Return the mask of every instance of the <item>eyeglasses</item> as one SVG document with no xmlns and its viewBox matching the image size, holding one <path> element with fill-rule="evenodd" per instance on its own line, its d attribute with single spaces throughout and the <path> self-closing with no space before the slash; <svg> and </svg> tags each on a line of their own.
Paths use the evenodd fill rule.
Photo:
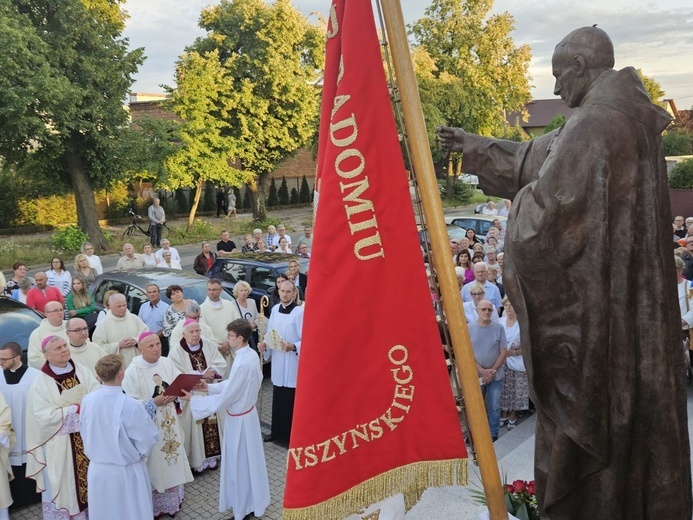
<svg viewBox="0 0 693 520">
<path fill-rule="evenodd" d="M 4 358 L 0 357 L 0 365 L 2 365 L 9 361 L 10 361 L 15 358 L 19 356 L 15 355 L 8 358 Z"/>
<path fill-rule="evenodd" d="M 62 309 L 55 309 L 53 310 L 46 310 L 43 312 L 48 313 L 52 313 L 59 312 L 61 313 L 65 311 Z"/>
<path fill-rule="evenodd" d="M 480 292 L 471 292 L 470 294 L 473 296 L 481 296 L 485 294 L 486 293 Z"/>
<path fill-rule="evenodd" d="M 74 329 L 68 329 L 67 332 L 82 333 L 88 332 L 88 328 L 86 327 L 82 328 Z"/>
<path fill-rule="evenodd" d="M 480 310 L 478 311 L 487 312 L 491 312 L 494 310 L 491 308 L 481 308 L 477 310 Z"/>
</svg>

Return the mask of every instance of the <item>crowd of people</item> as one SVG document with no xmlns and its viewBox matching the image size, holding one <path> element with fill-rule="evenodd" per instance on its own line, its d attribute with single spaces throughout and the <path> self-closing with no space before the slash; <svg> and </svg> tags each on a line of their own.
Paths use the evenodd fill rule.
<svg viewBox="0 0 693 520">
<path fill-rule="evenodd" d="M 307 276 L 295 259 L 269 292 L 272 305 L 268 320 L 263 324 L 248 283 L 240 282 L 233 289 L 235 300 L 222 299 L 222 281 L 209 278 L 205 302 L 187 299 L 181 286 L 160 287 L 153 283 L 146 287 L 147 299 L 136 314 L 129 311 L 126 296 L 111 290 L 104 295 L 104 310 L 97 313 L 88 285 L 104 270 L 90 243 L 85 243 L 70 273 L 60 258 L 53 259 L 50 270 L 28 277 L 26 264 L 15 263 L 12 277 L 5 285 L 5 293 L 23 299 L 45 317 L 29 338 L 26 366 L 22 361 L 22 348 L 13 341 L 0 346 L 0 461 L 6 471 L 0 468 L 0 520 L 10 507 L 42 502 L 44 519 L 95 519 L 152 518 L 176 514 L 183 504 L 185 485 L 204 471 L 220 468 L 219 511 L 232 510 L 237 520 L 261 516 L 271 500 L 256 402 L 262 379 L 262 360 L 272 360 L 273 406 L 271 432 L 263 441 L 289 443 Z M 180 269 L 180 254 L 165 238 L 156 254 L 149 243 L 141 256 L 127 243 L 116 268 L 142 268 L 146 260 Z M 251 251 L 288 249 L 291 239 L 283 226 L 270 226 L 265 237 L 258 229 L 244 245 Z M 193 264 L 198 272 L 209 269 L 213 260 L 238 251 L 225 230 L 214 252 L 207 241 Z M 201 378 L 192 390 L 169 395 L 167 390 L 181 374 L 198 374 Z M 294 248 L 309 257 L 312 243 L 311 227 L 306 227 Z M 160 299 L 164 290 L 171 305 Z"/>
<path fill-rule="evenodd" d="M 463 303 L 463 308 L 468 326 L 482 393 L 485 402 L 491 436 L 494 441 L 498 438 L 501 426 L 511 430 L 516 427 L 519 414 L 529 409 L 530 404 L 527 375 L 522 356 L 519 325 L 512 305 L 505 294 L 502 282 L 503 252 L 505 230 L 500 219 L 495 219 L 483 240 L 470 228 L 462 239 L 450 238 L 451 254 Z M 506 200 L 500 213 L 490 200 L 482 212 L 488 215 L 507 215 L 512 201 Z M 435 306 L 437 302 L 433 276 L 431 279 L 431 291 Z"/>
</svg>

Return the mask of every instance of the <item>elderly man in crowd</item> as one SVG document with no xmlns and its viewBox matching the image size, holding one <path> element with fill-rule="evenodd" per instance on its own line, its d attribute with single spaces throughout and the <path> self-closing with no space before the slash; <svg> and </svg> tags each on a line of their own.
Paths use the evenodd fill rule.
<svg viewBox="0 0 693 520">
<path fill-rule="evenodd" d="M 498 310 L 502 305 L 502 300 L 499 289 L 492 283 L 488 281 L 488 268 L 486 262 L 479 262 L 474 265 L 474 273 L 475 281 L 483 285 L 486 292 L 485 298 L 491 301 Z M 471 284 L 465 284 L 461 291 L 462 298 L 464 302 L 472 301 L 472 298 L 470 294 Z"/>
<path fill-rule="evenodd" d="M 122 387 L 127 395 L 143 402 L 150 415 L 155 415 L 155 422 L 161 436 L 146 461 L 152 488 L 153 516 L 174 515 L 180 510 L 184 495 L 184 484 L 193 480 L 184 446 L 184 432 L 179 420 L 179 407 L 176 396 L 164 396 L 164 392 L 180 373 L 171 360 L 161 356 L 161 344 L 158 336 L 152 332 L 144 332 L 139 336 L 138 346 L 140 353 L 125 371 Z"/>
<path fill-rule="evenodd" d="M 186 304 L 183 319 L 179 320 L 173 329 L 170 336 L 170 348 L 181 343 L 184 333 L 184 323 L 189 319 L 199 323 L 201 328 L 201 335 L 209 346 L 212 346 L 216 349 L 220 343 L 214 332 L 208 324 L 201 322 L 201 306 L 194 300 L 190 299 L 185 301 Z"/>
<path fill-rule="evenodd" d="M 286 229 L 284 225 L 282 224 L 281 224 L 277 226 L 277 231 L 278 235 L 277 244 L 282 238 L 286 238 L 287 242 L 287 243 L 290 247 L 292 245 L 292 241 L 290 236 L 286 233 Z"/>
<path fill-rule="evenodd" d="M 126 298 L 123 294 L 117 293 L 109 296 L 109 308 L 104 319 L 99 322 L 92 336 L 92 340 L 103 348 L 109 354 L 122 354 L 126 369 L 137 354 L 137 339 L 142 332 L 148 331 L 146 324 L 137 316 L 128 311 Z"/>
<path fill-rule="evenodd" d="M 175 247 L 172 247 L 169 240 L 165 238 L 161 240 L 161 249 L 157 250 L 155 257 L 158 264 L 163 260 L 163 256 L 164 252 L 171 252 L 171 262 L 175 261 L 178 265 L 182 264 L 180 255 L 178 251 Z"/>
<path fill-rule="evenodd" d="M 127 269 L 142 268 L 146 266 L 144 260 L 140 254 L 135 253 L 135 249 L 133 245 L 129 243 L 124 243 L 122 249 L 122 255 L 119 259 L 116 265 L 116 269 L 123 270 Z"/>
<path fill-rule="evenodd" d="M 39 374 L 32 383 L 27 399 L 26 425 L 27 447 L 27 475 L 36 481 L 36 489 L 42 492 L 44 519 L 88 519 L 87 473 L 88 460 L 84 452 L 83 442 L 80 433 L 80 404 L 84 396 L 98 388 L 98 382 L 87 368 L 71 361 L 69 348 L 64 338 L 51 336 L 43 340 L 42 349 L 46 360 Z"/>
<path fill-rule="evenodd" d="M 258 344 L 259 351 L 264 352 L 265 360 L 271 360 L 271 377 L 273 385 L 272 416 L 271 433 L 263 439 L 267 442 L 277 441 L 288 444 L 290 439 L 296 384 L 297 372 L 302 332 L 304 307 L 295 305 L 297 290 L 293 282 L 283 281 L 279 287 L 280 302 L 273 307 L 268 323 L 266 337 L 275 335 L 280 340 L 277 349 L 267 349 L 266 343 L 262 342 Z"/>
<path fill-rule="evenodd" d="M 312 230 L 311 226 L 304 226 L 304 234 L 300 236 L 297 240 L 296 245 L 296 253 L 300 253 L 300 247 L 303 243 L 306 245 L 306 249 L 305 253 L 309 254 L 312 247 L 312 243 L 313 239 L 312 234 Z"/>
<path fill-rule="evenodd" d="M 500 399 L 503 385 L 504 365 L 507 349 L 505 331 L 502 325 L 493 321 L 492 317 L 496 310 L 491 302 L 486 299 L 481 299 L 477 304 L 478 320 L 469 324 L 469 332 L 478 374 L 482 384 L 482 393 L 484 397 L 491 435 L 493 440 L 497 440 L 500 426 Z"/>
<path fill-rule="evenodd" d="M 55 301 L 47 302 L 44 311 L 46 317 L 41 322 L 38 328 L 34 329 L 29 337 L 28 352 L 27 354 L 29 366 L 39 369 L 45 364 L 45 357 L 41 348 L 41 344 L 46 337 L 56 335 L 61 337 L 66 340 L 68 339 L 66 331 L 66 323 L 64 320 L 64 308 L 62 303 Z"/>
<path fill-rule="evenodd" d="M 73 318 L 67 321 L 66 328 L 67 337 L 72 360 L 88 368 L 95 377 L 97 374 L 95 369 L 97 362 L 107 354 L 105 350 L 99 345 L 89 340 L 89 330 L 86 321 L 80 318 Z"/>
<path fill-rule="evenodd" d="M 0 346 L 0 363 L 2 367 L 0 378 L 0 391 L 11 409 L 12 421 L 12 426 L 16 436 L 16 441 L 9 454 L 9 459 L 14 477 L 10 484 L 11 493 L 13 498 L 13 506 L 20 507 L 36 503 L 41 499 L 40 494 L 36 493 L 35 481 L 26 478 L 26 466 L 27 460 L 25 414 L 27 396 L 31 385 L 36 377 L 40 375 L 40 371 L 23 364 L 21 355 L 22 351 L 21 346 L 13 341 Z"/>
<path fill-rule="evenodd" d="M 153 247 L 160 247 L 161 243 L 161 238 L 163 226 L 166 220 L 165 210 L 160 204 L 160 200 L 158 197 L 153 199 L 153 204 L 148 207 L 148 216 L 150 223 L 150 240 Z"/>
<path fill-rule="evenodd" d="M 48 302 L 58 302 L 64 305 L 65 300 L 62 294 L 57 288 L 48 286 L 48 278 L 46 272 L 39 272 L 34 275 L 34 280 L 35 286 L 27 291 L 26 301 L 26 305 L 40 312 L 44 312 L 45 306 Z"/>
<path fill-rule="evenodd" d="M 232 321 L 242 317 L 238 304 L 234 301 L 221 299 L 221 295 L 223 290 L 221 280 L 214 278 L 207 281 L 207 297 L 200 307 L 201 309 L 200 323 L 204 325 L 208 325 L 212 331 L 215 339 L 219 341 L 218 347 L 228 365 L 223 375 L 225 380 L 228 377 L 233 363 L 233 355 L 226 334 L 226 326 Z"/>
<path fill-rule="evenodd" d="M 124 369 L 121 356 L 110 354 L 99 360 L 95 368 L 103 386 L 88 395 L 82 400 L 81 419 L 81 430 L 85 453 L 89 459 L 88 478 L 88 490 L 89 516 L 93 519 L 105 520 L 142 519 L 153 518 L 153 509 L 151 487 L 146 461 L 152 449 L 160 439 L 160 432 L 153 420 L 155 413 L 154 408 L 150 409 L 151 415 L 140 402 L 124 394 L 121 385 L 124 378 Z"/>
<path fill-rule="evenodd" d="M 187 318 L 183 325 L 183 338 L 177 343 L 172 343 L 170 348 L 169 359 L 173 361 L 177 369 L 183 373 L 198 372 L 204 374 L 203 378 L 208 384 L 220 380 L 226 368 L 226 364 L 215 343 L 211 343 L 203 339 L 200 325 L 195 319 Z M 188 403 L 183 403 L 183 413 L 180 418 L 185 434 L 185 448 L 192 470 L 198 473 L 210 468 L 216 468 L 221 454 L 220 434 L 216 414 L 197 422 L 193 418 Z"/>
</svg>

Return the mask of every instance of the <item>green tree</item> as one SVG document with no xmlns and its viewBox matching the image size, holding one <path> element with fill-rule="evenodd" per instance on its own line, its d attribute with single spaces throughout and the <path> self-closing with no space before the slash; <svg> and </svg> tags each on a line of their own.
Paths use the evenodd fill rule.
<svg viewBox="0 0 693 520">
<path fill-rule="evenodd" d="M 254 220 L 266 219 L 266 201 L 269 184 L 269 175 L 279 163 L 307 144 L 314 133 L 319 109 L 319 89 L 315 86 L 319 80 L 324 60 L 324 33 L 314 26 L 287 0 L 277 0 L 269 5 L 261 0 L 222 0 L 219 4 L 202 10 L 200 25 L 207 33 L 207 37 L 197 40 L 191 49 L 208 56 L 215 50 L 229 83 L 228 94 L 229 101 L 225 108 L 223 135 L 234 141 L 233 151 L 239 170 L 254 176 L 250 184 Z M 217 104 L 227 102 L 224 97 Z"/>
<path fill-rule="evenodd" d="M 267 199 L 267 206 L 271 207 L 278 206 L 279 202 L 277 190 L 274 177 L 270 182 L 269 191 Z"/>
<path fill-rule="evenodd" d="M 309 203 L 311 199 L 311 194 L 309 185 L 306 176 L 304 175 L 301 183 L 299 197 L 299 203 Z"/>
<path fill-rule="evenodd" d="M 290 205 L 295 205 L 299 204 L 299 194 L 295 187 L 291 189 L 291 192 L 289 202 Z"/>
<path fill-rule="evenodd" d="M 668 183 L 670 188 L 677 189 L 693 189 L 693 158 L 689 158 L 680 162 L 675 166 L 672 169 L 669 175 Z"/>
<path fill-rule="evenodd" d="M 188 187 L 196 189 L 188 219 L 188 230 L 192 227 L 202 191 L 205 182 L 236 186 L 253 179 L 251 173 L 232 167 L 238 145 L 230 136 L 231 131 L 229 117 L 232 101 L 231 94 L 233 90 L 232 83 L 220 61 L 218 49 L 203 54 L 193 51 L 184 54 L 178 61 L 176 71 L 176 89 L 170 89 L 171 95 L 169 102 L 170 109 L 183 121 L 180 131 L 181 146 L 165 160 L 165 164 L 169 173 L 163 184 L 170 189 Z"/>
<path fill-rule="evenodd" d="M 413 24 L 411 31 L 422 53 L 417 59 L 417 75 L 425 80 L 421 97 L 424 106 L 436 106 L 435 111 L 429 111 L 428 120 L 435 119 L 449 125 L 459 126 L 468 131 L 484 135 L 495 135 L 504 128 L 506 111 L 523 110 L 526 103 L 531 99 L 528 72 L 531 53 L 528 45 L 516 46 L 510 36 L 514 28 L 514 18 L 507 13 L 490 14 L 493 0 L 433 0 L 422 18 Z"/>
<path fill-rule="evenodd" d="M 121 37 L 125 19 L 120 0 L 63 0 L 58 4 L 50 0 L 0 0 L 0 105 L 0 154 L 11 164 L 18 165 L 33 162 L 32 174 L 59 184 L 70 185 L 75 194 L 78 222 L 97 249 L 105 249 L 107 244 L 99 225 L 94 193 L 96 188 L 107 186 L 121 176 L 123 169 L 122 159 L 117 153 L 119 140 L 129 116 L 121 104 L 133 82 L 133 77 L 143 60 L 142 49 L 128 51 L 128 41 Z"/>
<path fill-rule="evenodd" d="M 155 184 L 165 181 L 168 175 L 168 171 L 165 165 L 167 159 L 180 145 L 180 121 L 143 116 L 134 121 L 131 126 L 124 131 L 122 138 L 118 143 L 119 147 L 118 153 L 124 160 L 126 168 L 125 175 L 125 180 L 129 182 L 140 182 L 147 181 Z"/>
<path fill-rule="evenodd" d="M 567 121 L 566 117 L 560 113 L 549 122 L 545 128 L 545 133 L 548 133 L 561 126 Z"/>
<path fill-rule="evenodd" d="M 279 205 L 284 206 L 289 204 L 289 193 L 286 178 L 284 175 L 278 191 L 278 199 Z"/>
<path fill-rule="evenodd" d="M 663 108 L 666 108 L 666 103 L 662 99 L 665 94 L 665 92 L 657 81 L 645 75 L 641 69 L 637 69 L 637 72 L 644 85 L 645 88 L 652 102 L 658 105 Z"/>
<path fill-rule="evenodd" d="M 690 131 L 684 128 L 674 128 L 666 131 L 663 136 L 662 139 L 665 155 L 668 156 L 693 155 L 693 132 Z"/>
</svg>

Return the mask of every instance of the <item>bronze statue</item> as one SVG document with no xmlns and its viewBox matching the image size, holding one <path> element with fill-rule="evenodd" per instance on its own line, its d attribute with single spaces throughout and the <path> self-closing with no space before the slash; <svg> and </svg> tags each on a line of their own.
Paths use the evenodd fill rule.
<svg viewBox="0 0 693 520">
<path fill-rule="evenodd" d="M 555 49 L 552 62 L 556 93 L 571 107 L 580 107 L 561 129 L 523 143 L 484 138 L 445 126 L 437 129 L 444 147 L 463 153 L 464 171 L 478 175 L 484 193 L 513 199 L 506 235 L 503 281 L 521 323 L 522 345 L 530 381 L 530 392 L 537 409 L 535 471 L 541 519 L 557 520 L 575 519 L 604 520 L 691 520 L 691 486 L 685 370 L 676 287 L 666 169 L 660 135 L 670 122 L 669 115 L 651 102 L 634 68 L 615 70 L 613 45 L 607 34 L 594 26 L 572 31 Z"/>
</svg>

